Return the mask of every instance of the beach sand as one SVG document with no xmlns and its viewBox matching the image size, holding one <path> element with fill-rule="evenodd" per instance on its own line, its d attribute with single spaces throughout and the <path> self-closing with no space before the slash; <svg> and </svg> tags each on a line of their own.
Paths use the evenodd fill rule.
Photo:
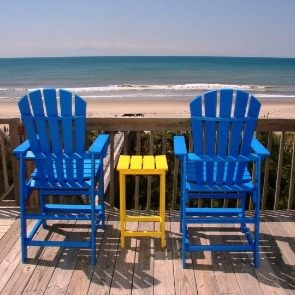
<svg viewBox="0 0 295 295">
<path fill-rule="evenodd" d="M 151 101 L 135 100 L 130 101 L 118 100 L 114 101 L 104 100 L 94 101 L 90 99 L 87 103 L 87 117 L 112 117 L 133 116 L 156 117 L 189 117 L 189 101 L 176 101 L 170 102 L 166 100 L 155 100 Z M 260 113 L 260 117 L 275 118 L 295 118 L 295 102 L 262 102 L 262 105 Z M 19 112 L 16 99 L 11 101 L 0 101 L 0 118 L 6 118 L 19 117 Z"/>
</svg>

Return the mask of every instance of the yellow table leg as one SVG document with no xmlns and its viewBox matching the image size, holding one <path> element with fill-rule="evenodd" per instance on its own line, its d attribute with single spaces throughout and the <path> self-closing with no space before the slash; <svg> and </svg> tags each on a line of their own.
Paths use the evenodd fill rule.
<svg viewBox="0 0 295 295">
<path fill-rule="evenodd" d="M 162 248 L 165 247 L 165 171 L 163 171 L 160 176 L 160 212 L 161 220 L 160 224 L 161 238 L 161 246 Z"/>
<path fill-rule="evenodd" d="M 120 189 L 120 221 L 121 239 L 121 248 L 124 248 L 125 246 L 125 240 L 126 222 L 126 192 L 125 175 L 121 172 L 119 173 Z"/>
</svg>

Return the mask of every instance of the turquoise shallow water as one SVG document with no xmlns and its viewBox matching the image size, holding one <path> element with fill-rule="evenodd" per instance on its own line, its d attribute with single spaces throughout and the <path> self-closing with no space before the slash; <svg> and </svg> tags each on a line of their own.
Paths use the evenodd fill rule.
<svg viewBox="0 0 295 295">
<path fill-rule="evenodd" d="M 243 89 L 263 100 L 277 101 L 282 100 L 286 101 L 295 100 L 295 58 L 249 58 L 227 57 L 61 57 L 59 58 L 16 58 L 0 59 L 0 99 L 17 99 L 25 94 L 28 90 L 49 87 L 69 89 L 88 99 L 145 99 L 163 99 L 178 100 L 192 98 L 201 93 L 214 89 L 229 87 Z"/>
</svg>

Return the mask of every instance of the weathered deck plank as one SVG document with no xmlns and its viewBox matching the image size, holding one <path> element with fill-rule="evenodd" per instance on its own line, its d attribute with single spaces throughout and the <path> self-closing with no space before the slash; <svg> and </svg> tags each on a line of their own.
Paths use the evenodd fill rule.
<svg viewBox="0 0 295 295">
<path fill-rule="evenodd" d="M 187 255 L 187 269 L 183 270 L 180 256 L 181 244 L 181 235 L 179 231 L 179 213 L 175 211 L 167 212 L 166 227 L 167 247 L 161 250 L 159 238 L 130 237 L 126 239 L 126 249 L 121 249 L 120 242 L 119 211 L 108 211 L 106 231 L 99 230 L 97 241 L 97 264 L 94 268 L 90 262 L 91 258 L 89 250 L 30 247 L 28 254 L 29 259 L 27 264 L 22 264 L 20 259 L 19 220 L 14 217 L 0 218 L 0 225 L 9 223 L 9 228 L 0 240 L 0 294 L 223 294 L 227 293 L 236 294 L 295 294 L 295 262 L 294 258 L 295 236 L 295 211 L 267 211 L 262 213 L 261 232 L 261 250 L 260 269 L 254 270 L 253 266 L 253 255 L 244 253 L 202 252 Z M 41 238 L 56 240 L 73 239 L 77 236 L 81 237 L 89 235 L 89 228 L 80 223 L 71 229 L 69 221 L 61 224 L 49 225 L 47 229 L 40 230 L 38 234 Z M 226 230 L 228 226 L 220 227 L 198 225 L 198 233 L 193 237 L 202 243 L 217 242 L 224 240 L 236 241 L 232 231 Z M 130 225 L 134 229 L 140 228 L 146 230 L 150 230 L 154 227 L 151 223 L 137 223 Z M 57 233 L 53 233 L 53 229 L 58 229 Z"/>
<path fill-rule="evenodd" d="M 118 230 L 119 238 L 118 250 L 115 268 L 114 271 L 110 294 L 123 294 L 127 295 L 132 293 L 133 280 L 134 274 L 135 256 L 137 249 L 137 239 L 133 237 L 129 237 L 125 239 L 125 248 L 121 248 L 120 244 L 120 240 L 119 221 L 116 228 Z M 138 222 L 132 222 L 128 227 L 129 230 L 138 230 Z M 119 220 L 119 212 L 116 213 L 117 220 Z"/>
<path fill-rule="evenodd" d="M 172 246 L 170 234 L 171 233 L 170 224 L 170 215 L 167 214 L 166 219 L 165 225 L 166 239 L 166 248 L 162 250 L 160 240 L 159 238 L 155 239 L 154 244 L 155 244 L 154 261 L 154 294 L 161 295 L 170 295 L 174 294 L 174 275 L 172 254 L 173 254 L 172 250 Z"/>
<path fill-rule="evenodd" d="M 181 237 L 179 231 L 179 217 L 176 213 L 171 216 L 171 233 L 173 257 L 174 276 L 175 280 L 175 295 L 182 294 L 197 294 L 197 286 L 193 269 L 192 264 L 187 265 L 185 272 L 182 268 L 181 251 Z M 187 258 L 191 259 L 191 254 L 187 254 Z"/>
<path fill-rule="evenodd" d="M 144 294 L 153 294 L 153 288 L 154 284 L 158 284 L 159 283 L 155 278 L 155 282 L 154 280 L 154 239 L 150 237 L 137 237 L 137 244 L 135 256 L 135 260 L 133 280 L 132 289 L 132 295 L 141 294 L 144 289 Z M 138 227 L 138 231 L 153 231 L 154 227 L 152 222 L 139 222 Z"/>
</svg>

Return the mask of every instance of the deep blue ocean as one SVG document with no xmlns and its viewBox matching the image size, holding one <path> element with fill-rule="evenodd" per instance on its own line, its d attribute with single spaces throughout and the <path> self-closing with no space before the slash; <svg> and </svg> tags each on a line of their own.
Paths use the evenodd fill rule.
<svg viewBox="0 0 295 295">
<path fill-rule="evenodd" d="M 150 57 L 72 57 L 38 58 L 0 58 L 0 99 L 18 99 L 32 89 L 52 87 L 69 89 L 87 99 L 101 99 L 120 100 L 141 99 L 186 100 L 194 98 L 198 94 L 214 89 L 226 88 L 243 89 L 263 100 L 286 101 L 295 100 L 295 58 L 261 58 L 217 57 Z"/>
</svg>

